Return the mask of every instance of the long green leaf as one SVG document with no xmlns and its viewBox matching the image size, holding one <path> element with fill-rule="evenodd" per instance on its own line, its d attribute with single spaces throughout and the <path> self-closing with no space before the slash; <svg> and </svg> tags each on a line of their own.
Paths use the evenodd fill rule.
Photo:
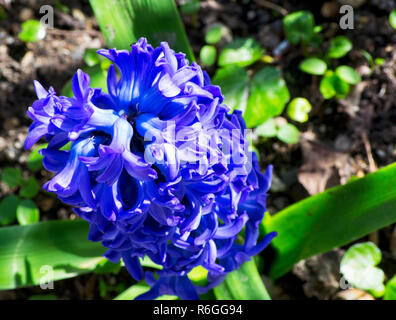
<svg viewBox="0 0 396 320">
<path fill-rule="evenodd" d="M 118 49 L 130 49 L 131 43 L 135 42 L 141 37 L 146 37 L 153 46 L 157 46 L 161 41 L 167 41 L 174 50 L 184 52 L 190 61 L 194 61 L 193 53 L 191 49 L 182 23 L 175 4 L 174 0 L 90 0 L 91 5 L 98 21 L 99 25 L 109 47 L 114 47 Z"/>
<path fill-rule="evenodd" d="M 254 261 L 252 260 L 243 264 L 240 269 L 231 273 L 226 277 L 225 281 L 214 289 L 214 292 L 217 299 L 222 300 L 269 300 L 271 299 L 261 279 Z"/>
<path fill-rule="evenodd" d="M 99 243 L 94 243 L 87 240 L 88 230 L 88 223 L 82 220 L 75 220 L 71 221 L 63 220 L 37 223 L 31 225 L 4 227 L 0 228 L 0 289 L 3 290 L 40 284 L 40 280 L 44 281 L 51 280 L 58 280 L 72 277 L 92 271 L 100 260 L 104 258 L 100 256 L 106 251 Z"/>
<path fill-rule="evenodd" d="M 150 288 L 147 284 L 141 283 L 134 285 L 118 295 L 118 296 L 113 299 L 116 300 L 132 300 L 136 298 L 138 296 L 148 291 Z M 177 298 L 176 296 L 164 295 L 157 298 L 155 299 L 158 300 L 176 300 Z"/>
<path fill-rule="evenodd" d="M 322 193 L 303 200 L 283 210 L 264 222 L 264 228 L 266 232 L 277 231 L 279 235 L 271 242 L 277 253 L 270 270 L 270 275 L 274 280 L 289 271 L 296 262 L 314 255 L 325 252 L 333 248 L 347 244 L 383 227 L 396 222 L 396 164 L 392 164 L 376 172 L 342 186 L 332 188 Z"/>
</svg>

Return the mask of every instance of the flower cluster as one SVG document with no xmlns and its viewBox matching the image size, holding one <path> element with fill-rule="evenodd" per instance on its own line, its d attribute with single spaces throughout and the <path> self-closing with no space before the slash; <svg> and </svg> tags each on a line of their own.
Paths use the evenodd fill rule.
<svg viewBox="0 0 396 320">
<path fill-rule="evenodd" d="M 265 211 L 266 194 L 271 180 L 271 166 L 264 175 L 260 172 L 256 154 L 249 151 L 245 123 L 239 111 L 231 113 L 223 101 L 220 88 L 211 84 L 208 75 L 195 63 L 189 63 L 184 54 L 173 52 L 165 42 L 155 49 L 143 38 L 131 47 L 131 51 L 110 49 L 97 51 L 117 65 L 119 75 L 113 65 L 108 69 L 108 94 L 97 88 L 90 88 L 90 77 L 79 69 L 72 80 L 73 98 L 57 96 L 52 86 L 47 92 L 37 81 L 35 87 L 38 98 L 27 111 L 33 122 L 24 146 L 27 150 L 43 136 L 48 140 L 48 147 L 42 150 L 44 167 L 56 175 L 43 186 L 47 191 L 56 193 L 62 201 L 73 206 L 76 213 L 90 224 L 89 240 L 101 242 L 107 249 L 105 256 L 111 261 L 119 262 L 122 258 L 129 273 L 137 280 L 145 279 L 151 286 L 151 290 L 139 297 L 143 299 L 152 299 L 164 294 L 172 294 L 184 299 L 198 299 L 199 295 L 221 282 L 227 274 L 261 251 L 276 234 L 272 232 L 259 241 L 259 226 Z M 186 275 L 197 265 L 208 269 L 207 286 L 195 286 Z M 149 272 L 144 273 L 139 260 L 145 256 L 163 268 L 155 275 Z M 63 147 L 71 142 L 70 151 Z"/>
</svg>

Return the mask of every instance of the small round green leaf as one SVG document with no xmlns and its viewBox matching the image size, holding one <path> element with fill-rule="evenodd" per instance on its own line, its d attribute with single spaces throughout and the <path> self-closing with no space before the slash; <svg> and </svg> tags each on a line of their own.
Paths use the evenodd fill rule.
<svg viewBox="0 0 396 320">
<path fill-rule="evenodd" d="M 385 300 L 396 300 L 396 275 L 388 281 L 385 287 L 384 301 Z"/>
<path fill-rule="evenodd" d="M 18 197 L 12 194 L 11 194 L 2 199 L 0 203 L 0 224 L 4 226 L 13 223 L 16 218 L 16 212 L 19 201 Z"/>
<path fill-rule="evenodd" d="M 343 98 L 348 94 L 350 87 L 348 83 L 343 80 L 336 74 L 332 72 L 328 72 L 322 79 L 320 83 L 320 87 L 319 88 L 322 95 L 325 99 L 330 99 L 334 97 L 339 98 Z"/>
<path fill-rule="evenodd" d="M 91 67 L 99 63 L 100 61 L 99 56 L 96 51 L 98 50 L 93 48 L 89 48 L 85 50 L 83 57 L 84 62 L 90 67 Z"/>
<path fill-rule="evenodd" d="M 383 283 L 385 279 L 385 275 L 383 271 L 375 266 L 380 263 L 382 257 L 381 252 L 372 242 L 366 242 L 353 245 L 346 252 L 341 261 L 340 270 L 347 281 L 355 287 L 359 289 L 368 291 L 377 297 L 384 295 L 385 288 Z"/>
<path fill-rule="evenodd" d="M 202 47 L 200 51 L 200 59 L 202 63 L 203 64 L 207 66 L 212 66 L 216 61 L 216 56 L 217 52 L 215 47 L 211 45 L 206 45 Z"/>
<path fill-rule="evenodd" d="M 287 109 L 287 113 L 290 118 L 295 121 L 300 122 L 302 123 L 307 121 L 308 119 L 308 113 L 311 111 L 312 107 L 309 101 L 305 98 L 297 97 L 299 98 L 294 98 L 289 104 Z"/>
<path fill-rule="evenodd" d="M 330 58 L 334 58 L 336 59 L 340 58 L 344 56 L 351 50 L 353 46 L 350 40 L 345 36 L 338 36 L 330 40 L 330 46 L 328 50 L 328 55 Z"/>
<path fill-rule="evenodd" d="M 298 129 L 292 124 L 288 123 L 279 128 L 277 135 L 278 139 L 286 143 L 291 144 L 297 143 L 299 139 L 299 133 Z"/>
<path fill-rule="evenodd" d="M 23 181 L 22 177 L 22 173 L 20 169 L 10 167 L 6 167 L 3 171 L 1 177 L 2 181 L 7 184 L 10 188 L 13 188 L 19 186 L 22 182 Z"/>
<path fill-rule="evenodd" d="M 34 42 L 45 38 L 46 32 L 45 28 L 39 21 L 35 20 L 28 20 L 24 22 L 23 22 L 21 26 L 21 31 L 18 35 L 19 39 L 25 42 Z"/>
<path fill-rule="evenodd" d="M 30 154 L 27 160 L 27 165 L 30 170 L 34 172 L 35 172 L 41 169 L 42 167 L 42 161 L 43 157 L 39 152 L 41 149 L 46 148 L 48 144 L 44 143 L 46 144 L 41 144 L 34 148 Z"/>
<path fill-rule="evenodd" d="M 396 29 L 396 9 L 393 9 L 390 14 L 389 17 L 389 22 L 391 26 L 395 29 Z"/>
<path fill-rule="evenodd" d="M 246 66 L 250 65 L 257 61 L 263 55 L 264 51 L 258 43 L 252 38 L 241 38 L 233 41 L 224 48 L 220 54 L 218 63 L 222 67 L 231 65 Z"/>
<path fill-rule="evenodd" d="M 206 43 L 211 44 L 215 44 L 220 41 L 222 36 L 224 26 L 223 28 L 223 26 L 219 24 L 214 24 L 216 25 L 211 26 L 207 32 L 205 36 L 205 39 Z"/>
<path fill-rule="evenodd" d="M 33 201 L 29 200 L 30 199 L 25 199 L 20 202 L 17 208 L 16 213 L 17 219 L 19 224 L 22 225 L 26 225 L 38 222 L 40 217 L 39 210 Z"/>
<path fill-rule="evenodd" d="M 322 60 L 318 58 L 307 58 L 302 61 L 299 66 L 302 71 L 310 74 L 317 75 L 322 75 L 326 72 L 327 68 L 327 64 Z"/>
<path fill-rule="evenodd" d="M 262 124 L 256 128 L 255 132 L 260 136 L 267 137 L 274 137 L 277 135 L 278 131 L 277 124 L 276 126 L 276 121 L 272 118 L 270 118 Z"/>
<path fill-rule="evenodd" d="M 283 26 L 285 31 L 286 37 L 290 43 L 295 44 L 299 43 L 300 41 L 305 42 L 309 42 L 314 34 L 315 23 L 313 14 L 311 12 L 302 10 L 304 11 L 299 11 L 289 14 L 283 18 Z"/>
<path fill-rule="evenodd" d="M 361 78 L 359 74 L 352 68 L 348 66 L 343 65 L 338 67 L 337 68 L 335 71 L 336 75 L 346 82 L 350 84 L 355 85 L 360 82 L 361 82 Z"/>
<path fill-rule="evenodd" d="M 31 198 L 35 197 L 38 193 L 39 189 L 39 185 L 37 181 L 34 177 L 30 177 L 26 182 L 27 183 L 24 183 L 19 192 L 19 196 L 25 198 Z"/>
<path fill-rule="evenodd" d="M 377 58 L 374 60 L 376 65 L 380 66 L 384 64 L 386 60 L 383 58 L 379 58 L 381 57 Z"/>
</svg>

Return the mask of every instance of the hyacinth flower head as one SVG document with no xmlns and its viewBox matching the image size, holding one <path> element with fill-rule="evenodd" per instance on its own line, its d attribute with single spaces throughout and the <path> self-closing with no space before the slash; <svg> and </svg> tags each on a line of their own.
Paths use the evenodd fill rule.
<svg viewBox="0 0 396 320">
<path fill-rule="evenodd" d="M 56 193 L 62 201 L 73 206 L 75 213 L 90 223 L 89 240 L 101 242 L 107 249 L 105 255 L 111 262 L 118 262 L 122 259 L 129 273 L 138 281 L 144 279 L 152 288 L 139 299 L 153 299 L 164 294 L 176 295 L 183 299 L 198 299 L 199 295 L 219 284 L 227 275 L 264 249 L 276 234 L 271 232 L 259 240 L 259 226 L 266 210 L 266 199 L 273 167 L 268 167 L 264 174 L 260 172 L 256 154 L 250 151 L 246 133 L 246 126 L 240 111 L 231 112 L 224 103 L 220 88 L 211 84 L 208 75 L 195 63 L 189 63 L 184 54 L 174 52 L 165 41 L 155 49 L 142 37 L 129 51 L 110 49 L 97 52 L 112 61 L 107 77 L 108 93 L 90 86 L 90 77 L 79 69 L 72 80 L 73 98 L 57 96 L 52 86 L 48 91 L 39 83 L 34 82 L 38 98 L 28 110 L 29 117 L 33 120 L 25 145 L 26 150 L 43 137 L 49 142 L 47 148 L 41 150 L 44 167 L 56 175 L 43 186 L 47 191 Z M 198 265 L 207 269 L 207 284 L 202 286 L 193 285 L 187 274 Z M 155 273 L 144 272 L 139 260 L 146 256 L 163 268 Z M 62 147 L 71 142 L 70 152 Z"/>
</svg>

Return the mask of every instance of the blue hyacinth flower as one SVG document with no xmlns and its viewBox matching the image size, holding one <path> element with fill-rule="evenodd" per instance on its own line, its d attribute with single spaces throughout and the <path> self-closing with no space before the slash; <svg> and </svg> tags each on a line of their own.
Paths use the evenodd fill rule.
<svg viewBox="0 0 396 320">
<path fill-rule="evenodd" d="M 75 213 L 90 223 L 89 240 L 101 242 L 107 249 L 105 256 L 112 262 L 123 260 L 128 271 L 137 280 L 145 279 L 152 288 L 139 299 L 153 299 L 164 294 L 176 295 L 183 299 L 195 299 L 224 280 L 225 276 L 265 248 L 276 234 L 272 232 L 259 241 L 259 226 L 266 210 L 266 199 L 271 180 L 272 166 L 261 174 L 256 154 L 250 151 L 246 133 L 246 126 L 240 111 L 231 112 L 224 103 L 220 88 L 211 84 L 208 75 L 195 63 L 189 63 L 184 54 L 173 52 L 165 42 L 155 49 L 142 37 L 129 51 L 110 49 L 97 51 L 115 64 L 108 69 L 108 94 L 97 88 L 90 88 L 90 77 L 79 69 L 72 79 L 73 98 L 57 96 L 52 86 L 47 92 L 37 81 L 35 87 L 38 98 L 28 110 L 29 117 L 33 120 L 25 145 L 26 150 L 43 137 L 49 142 L 47 148 L 42 150 L 44 167 L 56 175 L 43 186 L 47 191 L 56 193 L 62 201 L 73 206 Z M 208 270 L 206 286 L 193 285 L 187 274 L 198 265 Z M 146 256 L 163 268 L 155 274 L 148 272 L 144 273 L 139 259 Z M 70 151 L 65 151 L 63 147 L 71 142 Z"/>
</svg>

